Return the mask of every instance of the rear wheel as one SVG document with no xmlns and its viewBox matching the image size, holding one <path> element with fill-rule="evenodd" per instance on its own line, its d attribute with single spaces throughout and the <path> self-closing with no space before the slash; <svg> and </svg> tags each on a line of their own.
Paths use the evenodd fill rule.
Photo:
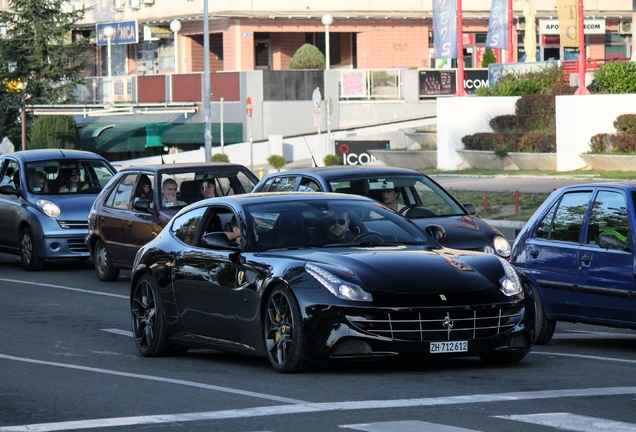
<svg viewBox="0 0 636 432">
<path fill-rule="evenodd" d="M 544 345 L 549 343 L 555 331 L 557 321 L 548 319 L 546 316 L 540 296 L 538 292 L 534 289 L 535 313 L 535 345 Z"/>
<path fill-rule="evenodd" d="M 43 269 L 44 265 L 44 261 L 40 258 L 35 241 L 34 235 L 31 229 L 27 227 L 21 232 L 20 245 L 22 262 L 24 269 L 31 271 L 35 271 Z"/>
<path fill-rule="evenodd" d="M 164 356 L 176 351 L 173 346 L 168 340 L 166 326 L 166 321 L 163 310 L 157 287 L 153 279 L 149 275 L 144 275 L 137 282 L 133 291 L 131 299 L 131 307 L 133 334 L 138 350 L 143 356 L 150 357 L 155 357 Z"/>
<path fill-rule="evenodd" d="M 120 270 L 113 266 L 109 253 L 104 243 L 99 239 L 96 243 L 94 250 L 94 261 L 95 269 L 99 279 L 106 282 L 115 280 L 119 277 Z"/>
<path fill-rule="evenodd" d="M 286 286 L 280 285 L 274 289 L 268 297 L 263 324 L 265 343 L 269 360 L 272 365 L 278 372 L 285 373 L 303 372 L 307 365 L 307 349 L 305 345 L 300 308 L 292 292 Z"/>
</svg>

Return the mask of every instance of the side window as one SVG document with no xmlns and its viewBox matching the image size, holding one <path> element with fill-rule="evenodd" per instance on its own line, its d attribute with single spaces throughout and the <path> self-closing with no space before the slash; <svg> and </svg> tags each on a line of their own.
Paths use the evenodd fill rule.
<svg viewBox="0 0 636 432">
<path fill-rule="evenodd" d="M 300 184 L 298 189 L 299 191 L 310 192 L 316 192 L 320 191 L 320 187 L 316 182 L 311 179 L 307 178 L 303 178 Z"/>
<path fill-rule="evenodd" d="M 558 202 L 548 212 L 538 227 L 535 236 L 538 238 L 570 242 L 578 242 L 583 219 L 591 197 L 591 192 L 574 192 L 572 193 L 564 194 Z"/>
<path fill-rule="evenodd" d="M 603 234 L 610 235 L 624 242 L 629 235 L 629 225 L 626 200 L 622 193 L 610 191 L 600 191 L 597 195 L 593 206 L 586 241 L 589 244 L 598 244 L 598 235 Z"/>
<path fill-rule="evenodd" d="M 134 182 L 137 175 L 136 173 L 130 173 L 122 176 L 117 185 L 115 186 L 106 200 L 105 205 L 109 207 L 126 210 L 128 211 L 131 198 L 133 192 Z"/>
<path fill-rule="evenodd" d="M 17 162 L 11 159 L 7 159 L 3 168 L 2 178 L 0 182 L 0 185 L 9 185 L 15 187 L 16 189 L 20 189 L 19 174 L 19 166 Z"/>
<path fill-rule="evenodd" d="M 268 191 L 269 192 L 293 191 L 297 177 L 295 176 L 281 176 L 275 178 L 272 183 Z"/>
<path fill-rule="evenodd" d="M 195 236 L 197 229 L 206 210 L 206 207 L 199 207 L 174 218 L 171 228 L 171 233 L 181 241 L 189 245 L 195 245 Z"/>
</svg>

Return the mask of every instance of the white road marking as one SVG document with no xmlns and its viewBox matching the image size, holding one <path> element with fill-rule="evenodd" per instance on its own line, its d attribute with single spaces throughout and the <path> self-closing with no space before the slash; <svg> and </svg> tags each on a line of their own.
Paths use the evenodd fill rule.
<svg viewBox="0 0 636 432">
<path fill-rule="evenodd" d="M 20 284 L 41 286 L 50 288 L 61 289 L 71 291 L 91 294 L 112 297 L 118 298 L 129 299 L 129 296 L 117 294 L 94 291 L 76 288 L 60 285 L 50 284 L 38 282 L 28 281 L 24 281 L 12 279 L 0 278 L 0 282 L 1 281 Z"/>
<path fill-rule="evenodd" d="M 168 383 L 193 387 L 222 392 L 235 394 L 278 402 L 294 404 L 303 404 L 307 401 L 298 400 L 259 393 L 212 385 L 194 382 L 149 375 L 131 373 L 77 365 L 46 361 L 24 358 L 0 354 L 0 359 L 57 367 L 116 376 Z"/>
<path fill-rule="evenodd" d="M 392 422 L 383 422 L 362 424 L 342 425 L 341 428 L 353 429 L 368 432 L 401 432 L 405 431 L 414 432 L 480 432 L 473 429 L 468 429 L 420 421 L 394 421 Z"/>
<path fill-rule="evenodd" d="M 177 414 L 153 415 L 131 417 L 109 418 L 63 422 L 0 427 L 0 432 L 47 432 L 122 426 L 179 422 L 199 421 L 285 415 L 290 414 L 353 410 L 382 409 L 412 407 L 437 406 L 460 404 L 466 404 L 522 401 L 526 400 L 549 399 L 628 395 L 632 396 L 636 395 L 636 387 L 612 387 L 608 388 L 599 388 L 558 390 L 457 396 L 413 399 L 341 402 L 311 403 L 298 403 L 294 404 L 219 411 Z M 122 374 L 136 378 L 143 377 L 135 374 Z M 253 394 L 234 390 L 233 393 L 242 393 Z M 91 368 L 79 368 L 100 372 Z M 147 379 L 158 380 L 155 376 Z M 177 380 L 164 380 L 170 383 Z M 102 373 L 114 373 L 109 370 Z M 0 355 L 0 359 L 8 357 Z"/>
<path fill-rule="evenodd" d="M 576 354 L 562 353 L 550 352 L 546 352 L 534 350 L 530 352 L 533 354 L 537 354 L 551 356 L 570 357 L 586 359 L 597 360 L 608 362 L 627 363 L 632 364 L 636 364 L 636 360 L 615 358 L 611 357 L 605 357 L 588 355 Z"/>
<path fill-rule="evenodd" d="M 133 337 L 133 333 L 131 331 L 113 328 L 109 329 L 101 329 L 102 331 L 115 334 L 129 337 Z"/>
<path fill-rule="evenodd" d="M 581 432 L 636 432 L 636 424 L 627 423 L 567 413 L 545 413 L 543 414 L 523 415 L 495 416 L 498 418 L 513 420 L 515 421 L 552 427 L 556 429 L 563 430 Z"/>
</svg>

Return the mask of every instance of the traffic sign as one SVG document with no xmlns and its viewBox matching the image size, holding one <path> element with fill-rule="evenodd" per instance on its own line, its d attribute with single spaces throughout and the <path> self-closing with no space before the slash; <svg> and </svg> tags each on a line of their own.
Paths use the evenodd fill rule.
<svg viewBox="0 0 636 432">
<path fill-rule="evenodd" d="M 312 101 L 314 105 L 316 108 L 320 107 L 322 99 L 322 96 L 319 88 L 317 87 L 316 87 L 313 92 L 312 95 Z"/>
<path fill-rule="evenodd" d="M 252 101 L 250 97 L 247 97 L 246 102 L 246 112 L 248 117 L 251 117 L 252 115 L 253 110 L 252 107 Z"/>
</svg>

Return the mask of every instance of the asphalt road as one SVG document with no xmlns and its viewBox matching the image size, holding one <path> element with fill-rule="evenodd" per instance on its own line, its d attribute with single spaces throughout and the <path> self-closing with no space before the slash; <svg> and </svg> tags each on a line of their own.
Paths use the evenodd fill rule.
<svg viewBox="0 0 636 432">
<path fill-rule="evenodd" d="M 536 348 L 522 362 L 510 365 L 489 366 L 476 359 L 412 361 L 384 361 L 327 366 L 298 376 L 276 374 L 266 359 L 235 355 L 209 350 L 193 350 L 182 356 L 143 359 L 137 352 L 130 332 L 129 273 L 125 271 L 116 283 L 100 283 L 90 263 L 52 263 L 40 272 L 24 272 L 15 256 L 0 255 L 0 431 L 74 431 L 85 430 L 111 432 L 178 430 L 182 431 L 285 432 L 309 431 L 460 432 L 555 432 L 567 430 L 583 432 L 636 431 L 636 359 L 636 335 L 635 331 L 566 324 L 559 324 L 553 342 Z"/>
</svg>

